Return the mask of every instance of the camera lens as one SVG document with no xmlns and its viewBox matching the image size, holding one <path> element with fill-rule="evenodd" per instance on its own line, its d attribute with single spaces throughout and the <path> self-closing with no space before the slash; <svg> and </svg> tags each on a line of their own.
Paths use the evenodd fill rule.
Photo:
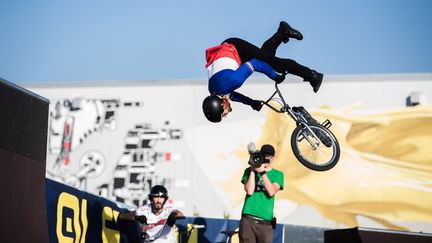
<svg viewBox="0 0 432 243">
<path fill-rule="evenodd" d="M 263 155 L 259 152 L 256 152 L 251 154 L 249 160 L 249 164 L 254 165 L 259 165 L 265 162 L 265 159 Z"/>
</svg>

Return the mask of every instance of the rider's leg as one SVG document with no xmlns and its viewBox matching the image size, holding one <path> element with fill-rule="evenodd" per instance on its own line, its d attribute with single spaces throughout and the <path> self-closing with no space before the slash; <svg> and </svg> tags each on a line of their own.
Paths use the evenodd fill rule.
<svg viewBox="0 0 432 243">
<path fill-rule="evenodd" d="M 231 38 L 224 41 L 223 43 L 227 43 L 231 44 L 235 46 L 240 57 L 242 63 L 249 61 L 254 58 L 265 62 L 269 64 L 273 69 L 279 73 L 289 72 L 290 73 L 301 77 L 305 79 L 312 74 L 312 70 L 295 62 L 294 60 L 281 58 L 276 57 L 262 50 L 256 46 L 244 40 L 237 38 Z"/>
<path fill-rule="evenodd" d="M 284 33 L 284 38 L 283 42 L 286 43 L 289 41 L 289 38 L 294 38 L 298 40 L 302 40 L 303 38 L 303 36 L 300 31 L 297 30 L 291 27 L 287 22 L 283 21 L 281 21 L 279 26 L 278 31 Z"/>
<path fill-rule="evenodd" d="M 263 55 L 267 57 L 264 59 L 269 59 L 273 56 L 266 52 L 263 52 L 261 49 L 254 45 L 242 39 L 238 38 L 229 38 L 222 42 L 222 43 L 226 43 L 234 45 L 239 55 L 242 64 L 247 62 L 259 55 L 259 57 Z"/>
<path fill-rule="evenodd" d="M 254 58 L 258 59 L 267 63 L 276 71 L 280 73 L 288 72 L 289 73 L 303 78 L 303 79 L 311 84 L 316 93 L 322 81 L 323 75 L 300 64 L 293 60 L 285 58 L 279 58 L 274 56 L 267 52 L 262 50 L 256 46 L 244 40 L 237 38 L 229 38 L 222 43 L 228 43 L 234 45 L 240 57 L 242 64 Z"/>
<path fill-rule="evenodd" d="M 313 87 L 313 91 L 316 93 L 319 89 L 321 85 L 323 78 L 323 74 L 309 68 L 298 63 L 293 60 L 289 59 L 274 57 L 272 63 L 268 64 L 273 67 L 277 72 L 287 72 L 294 75 L 301 77 L 302 77 L 305 82 L 309 82 L 312 87 Z"/>
<path fill-rule="evenodd" d="M 266 41 L 264 43 L 261 48 L 264 51 L 274 56 L 276 55 L 276 50 L 281 43 L 286 43 L 288 42 L 290 37 L 293 38 L 300 40 L 304 38 L 303 37 L 302 34 L 298 31 L 289 26 L 285 21 L 281 21 L 279 25 L 279 27 L 275 34 L 272 36 Z"/>
<path fill-rule="evenodd" d="M 273 56 L 277 55 L 276 54 L 276 50 L 283 41 L 285 37 L 285 35 L 281 32 L 279 30 L 274 34 L 269 38 L 269 39 L 264 42 L 261 48 L 261 50 L 262 50 Z"/>
</svg>

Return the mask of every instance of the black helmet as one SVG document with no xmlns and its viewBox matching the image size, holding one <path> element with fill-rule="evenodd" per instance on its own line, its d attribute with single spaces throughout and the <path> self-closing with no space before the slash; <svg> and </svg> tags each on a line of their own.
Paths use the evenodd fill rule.
<svg viewBox="0 0 432 243">
<path fill-rule="evenodd" d="M 164 197 L 166 199 L 165 202 L 168 198 L 168 192 L 166 188 L 164 186 L 160 185 L 156 185 L 152 187 L 148 196 L 151 200 L 152 197 Z"/>
<path fill-rule="evenodd" d="M 222 119 L 222 115 L 224 111 L 222 104 L 222 98 L 214 94 L 211 95 L 206 97 L 203 101 L 202 108 L 205 116 L 209 121 L 214 122 L 220 122 Z"/>
</svg>

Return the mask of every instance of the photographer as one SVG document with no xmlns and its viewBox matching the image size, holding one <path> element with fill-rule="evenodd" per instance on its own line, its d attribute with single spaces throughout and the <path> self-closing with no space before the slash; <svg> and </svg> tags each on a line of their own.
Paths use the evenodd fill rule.
<svg viewBox="0 0 432 243">
<path fill-rule="evenodd" d="M 272 145 L 264 144 L 260 150 L 251 153 L 249 161 L 250 167 L 245 170 L 241 181 L 244 185 L 246 193 L 245 200 L 242 211 L 242 216 L 240 222 L 239 234 L 240 242 L 272 243 L 273 230 L 276 224 L 276 220 L 273 214 L 275 195 L 278 191 L 283 189 L 284 183 L 284 173 L 271 167 L 275 155 L 275 151 Z"/>
</svg>

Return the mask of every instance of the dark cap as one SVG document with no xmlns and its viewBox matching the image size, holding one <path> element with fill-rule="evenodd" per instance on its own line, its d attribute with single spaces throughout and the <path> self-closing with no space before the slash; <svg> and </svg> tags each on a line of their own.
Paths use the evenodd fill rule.
<svg viewBox="0 0 432 243">
<path fill-rule="evenodd" d="M 260 151 L 262 154 L 267 155 L 274 156 L 275 154 L 275 150 L 273 146 L 269 144 L 265 144 L 261 147 Z"/>
</svg>

